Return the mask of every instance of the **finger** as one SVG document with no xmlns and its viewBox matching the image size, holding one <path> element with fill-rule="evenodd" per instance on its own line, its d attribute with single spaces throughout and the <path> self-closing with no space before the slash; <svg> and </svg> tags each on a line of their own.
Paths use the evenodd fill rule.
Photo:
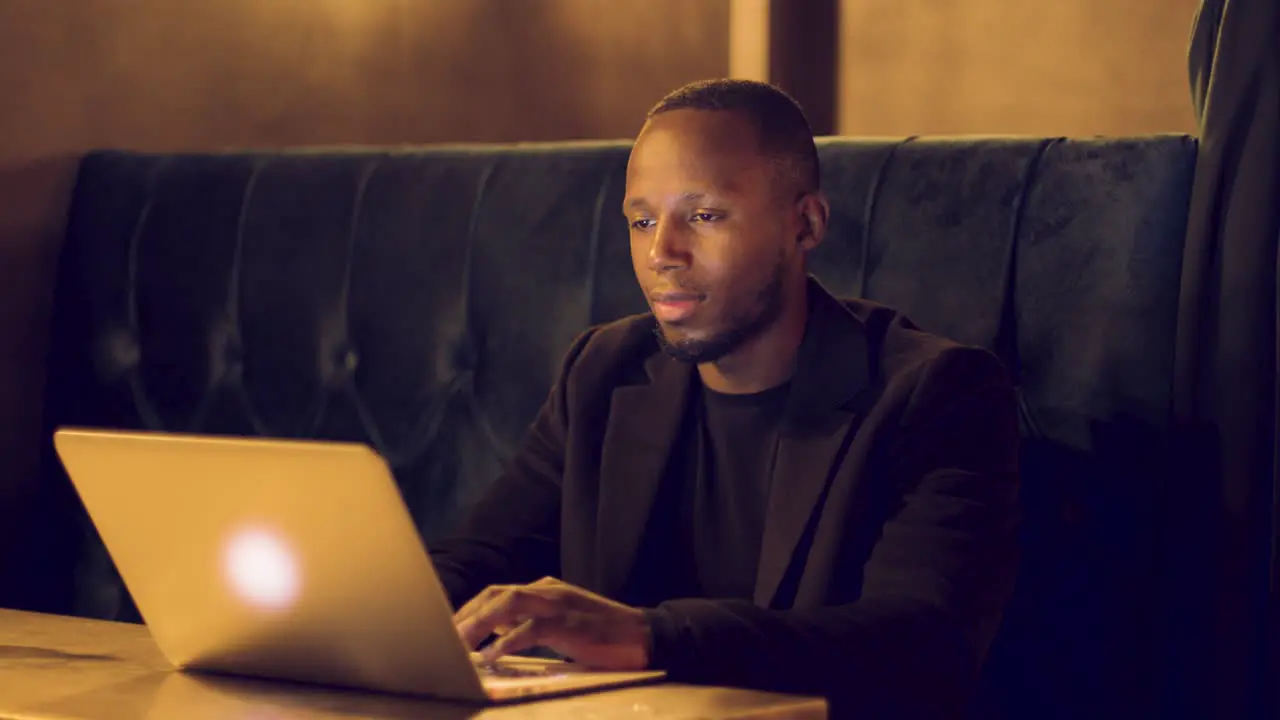
<svg viewBox="0 0 1280 720">
<path fill-rule="evenodd" d="M 527 619 L 523 609 L 527 602 L 521 600 L 521 595 L 516 590 L 509 590 L 497 595 L 488 603 L 480 607 L 466 619 L 456 624 L 456 628 L 464 644 L 470 649 L 474 649 L 492 634 L 502 634 L 521 624 Z"/>
<path fill-rule="evenodd" d="M 613 637 L 607 626 L 602 626 L 599 619 L 566 610 L 563 614 L 552 617 L 539 617 L 528 620 L 510 633 L 499 638 L 481 652 L 481 656 L 485 662 L 492 662 L 505 655 L 511 655 L 541 646 L 589 667 L 602 651 L 608 653 L 608 646 L 617 644 L 617 639 Z M 611 668 L 607 660 L 601 669 Z"/>
<path fill-rule="evenodd" d="M 473 650 L 492 633 L 501 633 L 513 627 L 516 623 L 498 621 L 487 630 L 477 629 L 473 631 L 478 619 L 486 617 L 490 614 L 489 608 L 501 607 L 504 599 L 514 591 L 517 586 L 493 586 L 477 597 L 455 616 L 454 625 L 460 637 L 469 650 Z"/>
<path fill-rule="evenodd" d="M 457 626 L 458 631 L 464 642 L 469 648 L 474 648 L 499 627 L 517 627 L 533 617 L 553 617 L 562 612 L 555 594 L 547 592 L 546 588 L 535 588 L 526 586 L 505 591 Z"/>
<path fill-rule="evenodd" d="M 552 617 L 538 617 L 527 620 L 508 634 L 497 639 L 481 653 L 485 661 L 493 661 L 504 655 L 514 654 L 539 646 L 544 646 L 556 652 L 573 654 L 574 650 L 603 642 L 594 636 L 588 620 L 573 611 L 567 611 L 563 614 Z M 599 635 L 598 629 L 594 635 Z"/>
<path fill-rule="evenodd" d="M 542 588 L 561 587 L 570 587 L 562 581 L 550 576 L 546 576 L 528 585 L 493 585 L 486 588 L 455 612 L 453 617 L 455 624 L 459 623 L 476 614 L 480 609 L 489 604 L 503 594 L 522 587 L 538 587 Z"/>
<path fill-rule="evenodd" d="M 455 612 L 453 617 L 455 625 L 472 616 L 482 607 L 491 602 L 495 597 L 503 592 L 511 586 L 489 586 L 476 595 Z"/>
<path fill-rule="evenodd" d="M 535 618 L 528 620 L 509 632 L 500 637 L 481 652 L 484 661 L 490 662 L 504 655 L 509 655 L 527 650 L 540 644 L 540 630 L 545 627 L 549 620 L 545 618 Z"/>
<path fill-rule="evenodd" d="M 498 601 L 506 595 L 526 586 L 518 585 L 491 585 L 477 595 L 454 614 L 454 623 L 457 625 L 479 614 L 487 607 Z"/>
<path fill-rule="evenodd" d="M 483 604 L 479 604 L 464 618 L 455 622 L 455 628 L 463 642 L 469 649 L 474 649 L 491 633 L 499 633 L 505 628 L 511 627 L 514 623 L 503 621 L 500 617 L 495 617 L 490 608 L 503 606 L 502 601 L 511 591 L 506 591 L 502 593 L 496 593 Z M 486 623 L 484 619 L 493 617 L 491 622 Z"/>
<path fill-rule="evenodd" d="M 453 620 L 456 625 L 470 618 L 486 605 L 493 602 L 499 595 L 522 586 L 512 585 L 496 585 L 488 587 L 454 613 Z M 562 581 L 547 575 L 527 587 L 548 587 L 565 585 Z M 511 630 L 507 628 L 499 628 L 499 631 Z"/>
</svg>

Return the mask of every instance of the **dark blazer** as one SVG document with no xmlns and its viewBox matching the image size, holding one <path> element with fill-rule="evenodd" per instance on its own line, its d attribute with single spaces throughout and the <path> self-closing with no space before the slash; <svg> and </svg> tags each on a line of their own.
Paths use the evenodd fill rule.
<svg viewBox="0 0 1280 720">
<path fill-rule="evenodd" d="M 1013 386 L 995 355 L 921 332 L 900 314 L 867 301 L 839 301 L 810 279 L 810 317 L 786 407 L 753 600 L 673 599 L 652 609 L 654 666 L 666 669 L 673 680 L 825 695 L 835 717 L 942 717 L 963 715 L 1012 587 L 1015 569 L 1019 439 Z M 511 465 L 464 521 L 456 537 L 436 544 L 430 552 L 452 601 L 458 606 L 490 584 L 524 583 L 549 575 L 614 598 L 628 581 L 655 494 L 680 429 L 695 370 L 662 354 L 655 336 L 655 320 L 647 313 L 591 329 L 573 343 L 548 398 Z"/>
</svg>

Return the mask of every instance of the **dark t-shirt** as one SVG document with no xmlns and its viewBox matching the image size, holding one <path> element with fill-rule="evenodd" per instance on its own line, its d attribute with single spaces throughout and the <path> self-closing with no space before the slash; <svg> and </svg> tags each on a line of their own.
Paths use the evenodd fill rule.
<svg viewBox="0 0 1280 720">
<path fill-rule="evenodd" d="M 783 385 L 766 391 L 747 395 L 727 395 L 703 388 L 698 426 L 699 444 L 692 481 L 686 489 L 685 524 L 691 534 L 699 596 L 713 598 L 752 598 L 778 439 L 778 430 L 790 385 Z"/>
<path fill-rule="evenodd" d="M 746 395 L 728 395 L 701 388 L 693 391 L 680 437 L 651 512 L 649 524 L 623 602 L 649 608 L 665 600 L 688 597 L 752 599 L 778 440 L 778 432 L 789 389 L 789 383 L 763 392 Z"/>
</svg>

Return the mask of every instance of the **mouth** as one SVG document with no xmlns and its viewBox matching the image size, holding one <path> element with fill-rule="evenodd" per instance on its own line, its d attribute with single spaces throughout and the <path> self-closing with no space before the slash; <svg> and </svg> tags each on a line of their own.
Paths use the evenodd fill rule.
<svg viewBox="0 0 1280 720">
<path fill-rule="evenodd" d="M 682 292 L 668 292 L 651 294 L 652 307 L 655 315 L 660 322 L 670 324 L 680 322 L 690 317 L 704 300 L 704 296 L 696 293 Z"/>
</svg>

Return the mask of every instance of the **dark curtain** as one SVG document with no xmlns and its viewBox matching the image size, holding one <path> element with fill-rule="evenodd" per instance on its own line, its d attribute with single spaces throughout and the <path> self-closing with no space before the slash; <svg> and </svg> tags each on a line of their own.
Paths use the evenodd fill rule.
<svg viewBox="0 0 1280 720">
<path fill-rule="evenodd" d="M 1166 717 L 1280 717 L 1279 590 L 1277 435 L 1277 251 L 1280 234 L 1280 0 L 1204 0 L 1195 18 L 1188 52 L 1193 103 L 1199 119 L 1200 144 L 1188 223 L 1176 359 L 1175 412 L 1187 434 L 1180 449 L 1189 460 L 1169 483 L 1169 633 Z"/>
</svg>

